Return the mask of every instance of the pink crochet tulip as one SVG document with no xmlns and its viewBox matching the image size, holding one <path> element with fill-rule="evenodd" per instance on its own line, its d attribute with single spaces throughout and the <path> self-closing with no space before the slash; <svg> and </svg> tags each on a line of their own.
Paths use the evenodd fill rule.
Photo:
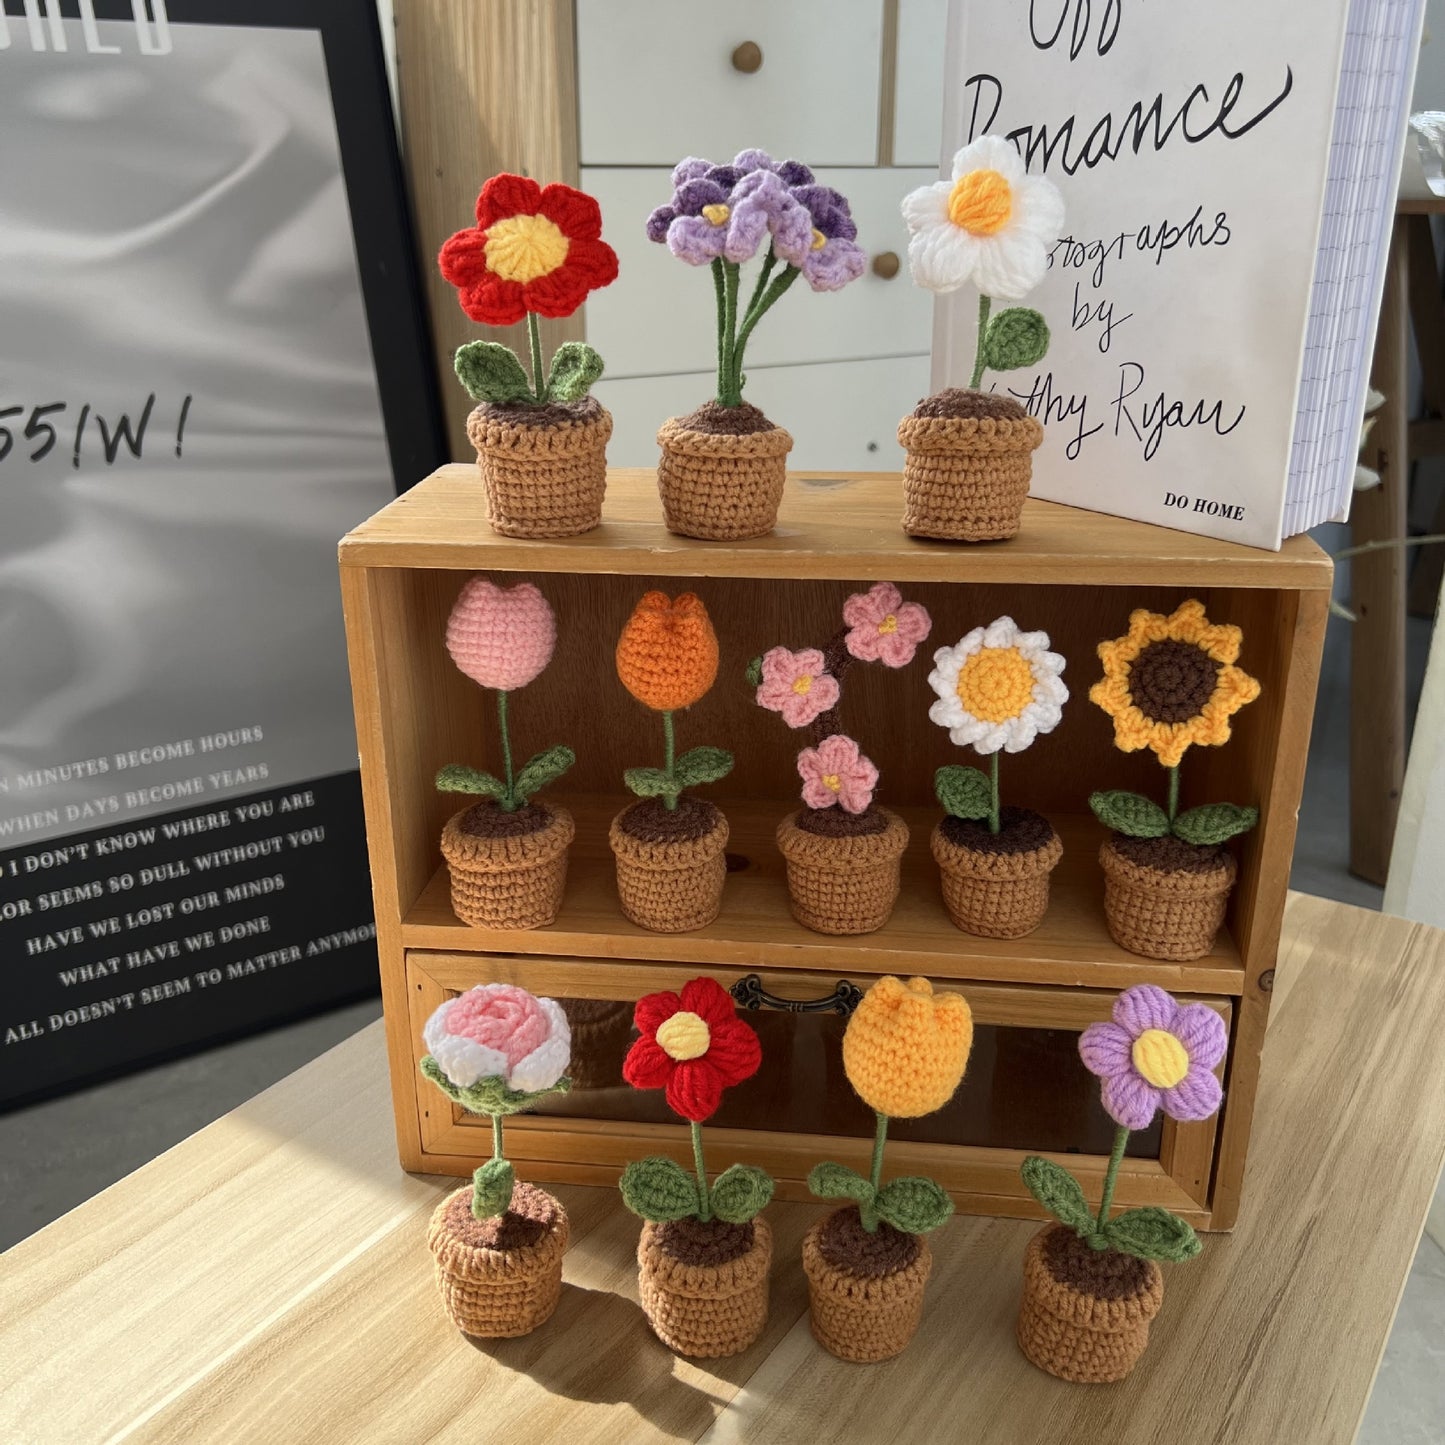
<svg viewBox="0 0 1445 1445">
<path fill-rule="evenodd" d="M 843 606 L 843 616 L 850 629 L 846 638 L 847 649 L 854 658 L 863 661 L 880 661 L 891 668 L 901 668 L 911 661 L 919 644 L 927 637 L 931 628 L 931 619 L 926 609 L 919 604 L 903 602 L 896 585 L 880 581 L 867 592 L 851 595 Z"/>
<path fill-rule="evenodd" d="M 464 1089 L 487 1077 L 500 1077 L 507 1086 L 523 1093 L 550 1089 L 564 1073 L 570 1058 L 570 1029 L 562 1009 L 553 999 L 539 998 L 512 984 L 480 984 L 441 1005 L 430 1017 L 422 1034 L 427 1048 L 452 1083 Z"/>
<path fill-rule="evenodd" d="M 820 809 L 839 804 L 847 813 L 860 814 L 870 806 L 879 775 L 877 767 L 861 753 L 857 743 L 845 735 L 835 734 L 823 740 L 817 747 L 801 750 L 797 761 L 798 771 L 803 780 L 802 799 L 810 808 Z"/>
<path fill-rule="evenodd" d="M 536 587 L 527 582 L 503 589 L 481 575 L 466 582 L 448 619 L 446 638 L 447 649 L 460 670 L 483 687 L 509 692 L 527 685 L 543 671 L 553 655 L 556 638 L 553 610 Z"/>
<path fill-rule="evenodd" d="M 838 703 L 841 688 L 836 678 L 824 671 L 824 656 L 818 649 L 805 649 L 795 653 L 781 646 L 772 649 L 762 657 L 762 681 L 756 691 L 756 701 L 760 706 L 779 713 L 791 728 L 801 728 Z"/>
</svg>

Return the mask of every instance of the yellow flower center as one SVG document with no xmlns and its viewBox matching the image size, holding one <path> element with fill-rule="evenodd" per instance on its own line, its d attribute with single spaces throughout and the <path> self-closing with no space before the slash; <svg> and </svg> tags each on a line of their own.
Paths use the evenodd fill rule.
<svg viewBox="0 0 1445 1445">
<path fill-rule="evenodd" d="M 796 678 L 792 684 L 792 691 L 798 695 L 806 695 L 810 692 L 813 679 L 811 675 L 803 675 Z"/>
<path fill-rule="evenodd" d="M 822 776 L 822 781 L 829 790 L 835 793 L 839 792 L 841 788 L 841 779 L 839 774 L 835 773 L 830 773 Z"/>
<path fill-rule="evenodd" d="M 703 207 L 701 213 L 708 222 L 715 226 L 722 226 L 729 220 L 731 212 L 730 207 L 724 203 L 713 203 Z"/>
<path fill-rule="evenodd" d="M 814 251 L 822 249 L 827 244 L 827 238 L 819 229 L 813 228 L 810 249 Z"/>
<path fill-rule="evenodd" d="M 488 230 L 484 248 L 488 269 L 505 280 L 523 283 L 534 281 L 558 269 L 565 262 L 569 248 L 568 239 L 556 224 L 544 215 L 516 215 L 494 223 Z"/>
<path fill-rule="evenodd" d="M 969 657 L 960 670 L 956 687 L 957 695 L 964 709 L 979 720 L 990 723 L 999 723 L 1019 717 L 1033 699 L 1034 679 L 1031 666 L 1015 647 L 1003 648 L 984 648 Z"/>
<path fill-rule="evenodd" d="M 693 1011 L 679 1011 L 666 1020 L 657 1030 L 656 1038 L 659 1045 L 669 1057 L 679 1062 L 697 1058 L 706 1053 L 710 1042 L 710 1031 L 706 1022 Z"/>
<path fill-rule="evenodd" d="M 949 195 L 948 212 L 951 223 L 975 235 L 988 236 L 996 234 L 1008 223 L 1013 211 L 1012 189 L 1006 177 L 996 170 L 985 168 L 967 173 L 955 183 Z"/>
<path fill-rule="evenodd" d="M 889 614 L 885 618 L 878 626 L 879 634 L 888 635 L 896 633 L 898 629 L 898 621 L 897 616 L 893 614 Z"/>
<path fill-rule="evenodd" d="M 1159 1029 L 1147 1029 L 1132 1044 L 1131 1057 L 1134 1068 L 1149 1084 L 1162 1089 L 1172 1088 L 1184 1079 L 1189 1070 L 1189 1056 L 1182 1042 L 1170 1032 Z"/>
</svg>

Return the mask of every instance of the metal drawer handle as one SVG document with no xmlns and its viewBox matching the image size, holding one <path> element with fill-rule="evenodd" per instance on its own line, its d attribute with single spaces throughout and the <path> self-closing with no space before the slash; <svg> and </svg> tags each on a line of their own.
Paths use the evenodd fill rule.
<svg viewBox="0 0 1445 1445">
<path fill-rule="evenodd" d="M 730 989 L 731 995 L 738 1004 L 752 1011 L 767 1007 L 791 1013 L 818 1013 L 831 1011 L 848 1018 L 861 1002 L 864 993 L 858 986 L 846 980 L 839 980 L 830 994 L 811 1000 L 786 999 L 773 995 L 764 988 L 761 977 L 754 972 L 738 980 Z"/>
<path fill-rule="evenodd" d="M 731 52 L 731 61 L 733 68 L 741 73 L 748 74 L 756 73 L 763 65 L 763 53 L 760 46 L 752 41 L 743 41 Z"/>
</svg>

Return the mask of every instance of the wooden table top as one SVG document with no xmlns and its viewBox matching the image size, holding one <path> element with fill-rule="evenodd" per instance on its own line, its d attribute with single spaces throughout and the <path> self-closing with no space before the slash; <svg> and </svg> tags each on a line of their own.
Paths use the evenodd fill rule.
<svg viewBox="0 0 1445 1445">
<path fill-rule="evenodd" d="M 776 1250 L 770 1323 L 755 1347 L 714 1364 L 677 1360 L 649 1332 L 636 1300 L 637 1224 L 609 1189 L 559 1188 L 574 1223 L 562 1301 L 552 1321 L 523 1340 L 473 1344 L 450 1328 L 438 1306 L 424 1236 L 429 1210 L 456 1181 L 407 1176 L 396 1167 L 381 1027 L 374 1025 L 12 1249 L 0 1262 L 0 1438 L 8 1442 L 427 1442 L 688 1440 L 789 1442 L 966 1439 L 972 1442 L 1345 1442 L 1354 1438 L 1445 1153 L 1445 932 L 1317 899 L 1293 896 L 1287 915 L 1243 1205 L 1234 1235 L 1209 1237 L 1199 1260 L 1167 1268 L 1166 1300 L 1142 1365 L 1118 1387 L 1071 1387 L 1031 1368 L 1012 1340 L 1028 1223 L 958 1217 L 933 1237 L 937 1263 L 920 1332 L 902 1357 L 880 1366 L 844 1365 L 811 1340 L 798 1246 L 817 1206 L 772 1205 Z"/>
</svg>

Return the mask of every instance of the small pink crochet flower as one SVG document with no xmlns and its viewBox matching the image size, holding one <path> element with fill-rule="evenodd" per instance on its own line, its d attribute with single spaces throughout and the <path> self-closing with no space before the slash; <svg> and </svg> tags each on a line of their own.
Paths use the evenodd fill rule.
<svg viewBox="0 0 1445 1445">
<path fill-rule="evenodd" d="M 447 650 L 460 670 L 482 686 L 506 692 L 523 687 L 537 677 L 552 658 L 556 640 L 555 619 L 550 605 L 534 585 L 525 583 L 502 589 L 483 576 L 475 576 L 465 584 L 449 617 L 446 635 Z"/>
<path fill-rule="evenodd" d="M 1087 1068 L 1102 1079 L 1102 1100 L 1105 1110 L 1123 1129 L 1147 1129 L 1159 1108 L 1178 1122 L 1206 1120 L 1221 1106 L 1222 1087 L 1212 1072 L 1226 1053 L 1227 1031 L 1221 1016 L 1204 1004 L 1180 1004 L 1163 989 L 1146 983 L 1121 992 L 1112 1009 L 1113 1022 L 1092 1023 L 1080 1036 L 1078 1050 Z"/>
<path fill-rule="evenodd" d="M 825 660 L 822 652 L 816 649 L 805 649 L 795 653 L 779 645 L 763 655 L 761 668 L 762 680 L 756 691 L 756 701 L 760 706 L 779 713 L 791 728 L 801 728 L 838 703 L 840 688 L 837 679 L 824 670 Z"/>
<path fill-rule="evenodd" d="M 801 750 L 797 760 L 798 772 L 803 780 L 802 801 L 816 810 L 838 804 L 847 813 L 858 814 L 869 808 L 879 775 L 878 769 L 860 750 L 855 741 L 845 735 L 835 734 L 823 740 L 817 747 Z"/>
<path fill-rule="evenodd" d="M 847 649 L 854 658 L 863 661 L 879 661 L 892 668 L 901 668 L 911 661 L 919 644 L 927 637 L 931 628 L 931 619 L 926 609 L 918 603 L 903 602 L 896 585 L 880 581 L 867 592 L 851 595 L 843 606 L 843 616 L 850 629 L 846 638 Z"/>
<path fill-rule="evenodd" d="M 570 1029 L 563 1010 L 554 1000 L 535 996 L 517 986 L 497 983 L 477 986 L 437 1007 L 425 1026 L 423 1036 L 427 1048 L 449 1080 L 459 1088 L 468 1088 L 483 1078 L 500 1077 L 509 1088 L 528 1093 L 552 1088 L 563 1075 L 570 1059 Z"/>
</svg>

